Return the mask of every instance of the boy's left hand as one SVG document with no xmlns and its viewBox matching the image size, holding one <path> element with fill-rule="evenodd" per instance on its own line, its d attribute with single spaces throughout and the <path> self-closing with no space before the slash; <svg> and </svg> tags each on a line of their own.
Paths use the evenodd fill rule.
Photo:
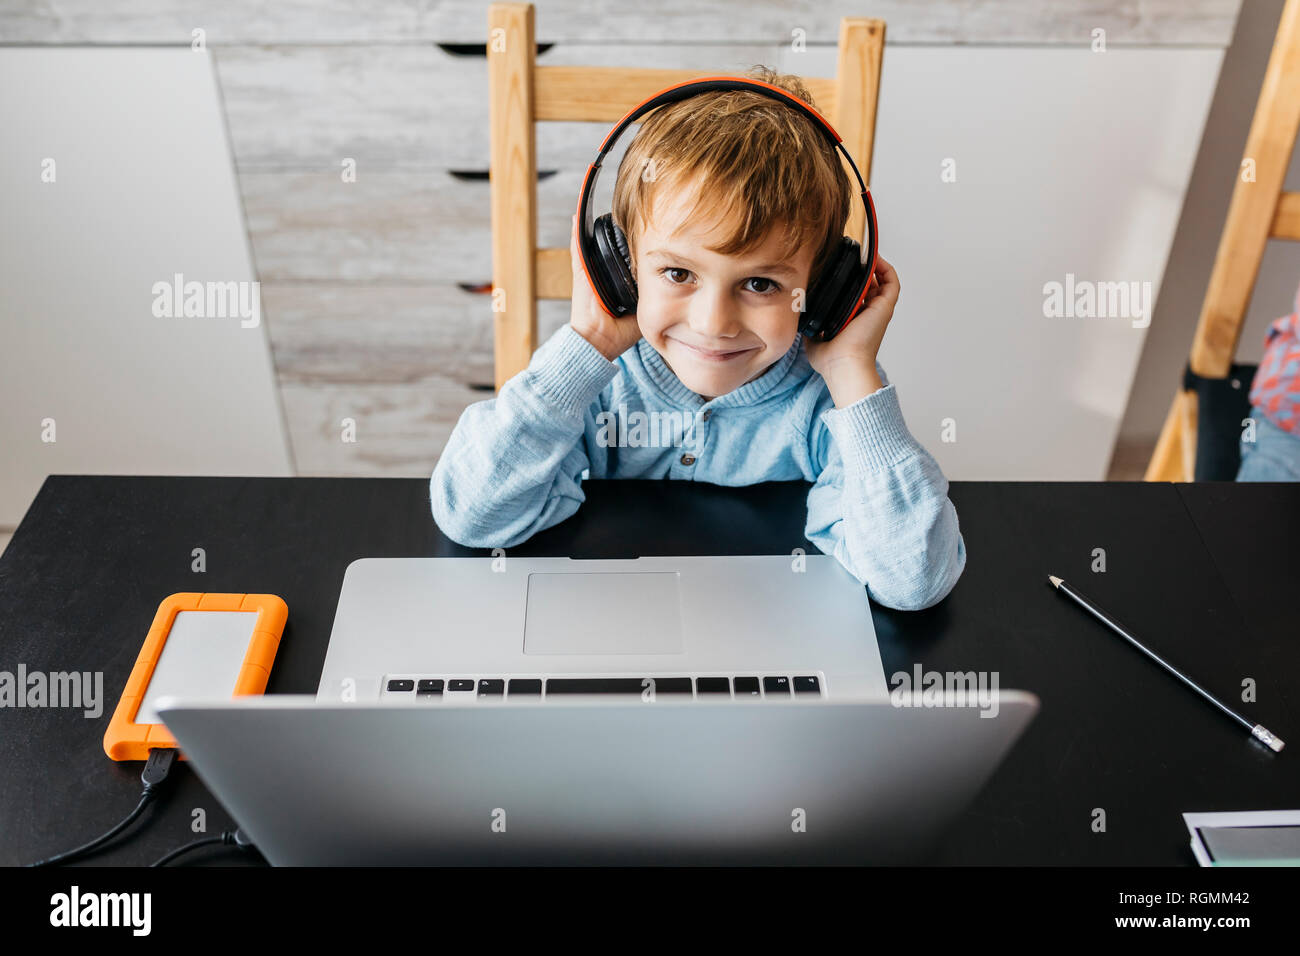
<svg viewBox="0 0 1300 956">
<path fill-rule="evenodd" d="M 901 289 L 898 273 L 887 260 L 878 254 L 875 269 L 877 285 L 868 292 L 864 306 L 833 339 L 821 343 L 805 339 L 805 352 L 811 366 L 825 379 L 838 408 L 850 404 L 882 387 L 876 368 L 876 360 L 883 337 L 893 314 Z"/>
</svg>

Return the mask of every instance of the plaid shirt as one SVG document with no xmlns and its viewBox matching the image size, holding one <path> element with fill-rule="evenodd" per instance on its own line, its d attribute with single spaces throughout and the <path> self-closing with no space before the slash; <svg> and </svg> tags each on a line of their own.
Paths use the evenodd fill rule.
<svg viewBox="0 0 1300 956">
<path fill-rule="evenodd" d="M 1269 420 L 1280 428 L 1300 437 L 1300 290 L 1298 288 L 1293 312 L 1272 322 L 1267 333 L 1265 350 L 1248 396 L 1252 407 L 1260 409 Z"/>
</svg>

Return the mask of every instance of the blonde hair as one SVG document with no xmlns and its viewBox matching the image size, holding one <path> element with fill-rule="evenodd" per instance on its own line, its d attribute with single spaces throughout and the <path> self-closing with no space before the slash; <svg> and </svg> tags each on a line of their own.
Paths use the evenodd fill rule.
<svg viewBox="0 0 1300 956">
<path fill-rule="evenodd" d="M 746 89 L 705 92 L 658 108 L 644 117 L 620 164 L 613 197 L 613 220 L 625 233 L 635 268 L 636 237 L 650 219 L 654 198 L 661 188 L 684 189 L 691 180 L 698 180 L 697 198 L 687 217 L 703 215 L 722 224 L 724 240 L 712 250 L 724 255 L 744 254 L 762 244 L 773 227 L 781 226 L 784 236 L 781 256 L 786 259 L 811 240 L 816 242 L 809 280 L 811 286 L 839 244 L 848 216 L 853 192 L 838 151 L 808 116 L 767 96 Z M 762 65 L 752 67 L 745 76 L 775 85 L 815 107 L 812 97 L 797 75 L 780 74 Z"/>
</svg>

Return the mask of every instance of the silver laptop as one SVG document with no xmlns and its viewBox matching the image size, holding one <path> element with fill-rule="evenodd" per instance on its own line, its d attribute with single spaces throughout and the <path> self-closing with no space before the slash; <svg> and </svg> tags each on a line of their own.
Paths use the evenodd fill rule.
<svg viewBox="0 0 1300 956">
<path fill-rule="evenodd" d="M 1000 691 L 992 708 L 925 705 L 919 696 L 863 701 L 828 698 L 689 699 L 681 694 L 636 699 L 572 694 L 562 700 L 505 696 L 489 705 L 472 694 L 430 705 L 407 695 L 363 703 L 321 703 L 311 696 L 248 697 L 201 703 L 162 698 L 157 709 L 198 775 L 274 865 L 918 863 L 930 860 L 946 829 L 975 795 L 1037 711 L 1037 698 L 1020 691 Z"/>
<path fill-rule="evenodd" d="M 887 688 L 865 588 L 831 556 L 798 554 L 786 556 L 641 557 L 633 560 L 577 560 L 569 558 L 366 558 L 347 567 L 317 695 L 319 702 L 359 703 L 407 698 L 435 706 L 461 699 L 486 701 L 532 697 L 553 701 L 574 694 L 705 697 L 715 699 L 871 700 L 886 697 Z"/>
</svg>

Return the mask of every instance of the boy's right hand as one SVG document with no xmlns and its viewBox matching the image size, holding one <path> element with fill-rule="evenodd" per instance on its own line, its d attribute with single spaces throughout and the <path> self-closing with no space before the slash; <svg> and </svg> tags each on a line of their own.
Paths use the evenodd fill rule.
<svg viewBox="0 0 1300 956">
<path fill-rule="evenodd" d="M 642 337 L 635 313 L 620 318 L 610 315 L 600 304 L 591 287 L 582 265 L 578 245 L 577 214 L 572 217 L 571 245 L 572 287 L 571 326 L 609 361 L 613 361 Z"/>
</svg>

